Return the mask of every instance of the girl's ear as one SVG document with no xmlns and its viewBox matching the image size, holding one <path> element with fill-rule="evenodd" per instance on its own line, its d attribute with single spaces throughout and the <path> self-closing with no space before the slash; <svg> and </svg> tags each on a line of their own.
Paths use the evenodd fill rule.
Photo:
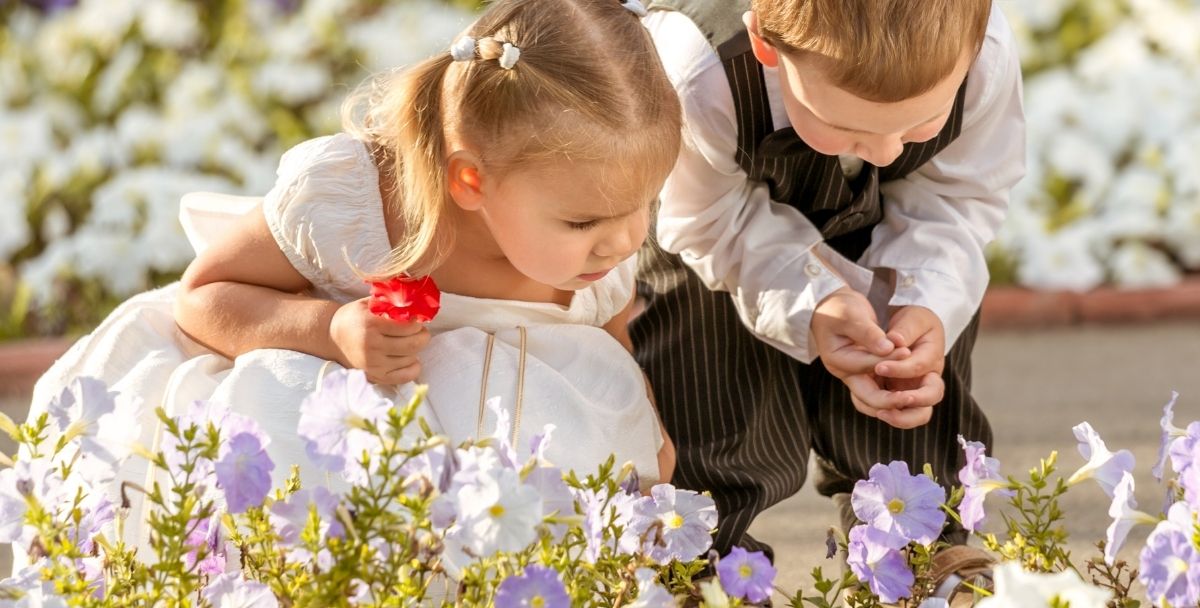
<svg viewBox="0 0 1200 608">
<path fill-rule="evenodd" d="M 747 11 L 743 16 L 743 21 L 748 31 L 751 43 L 752 51 L 757 60 L 766 67 L 771 68 L 777 67 L 779 63 L 778 51 L 768 42 L 762 37 L 759 29 L 757 17 L 753 11 Z"/>
<path fill-rule="evenodd" d="M 472 152 L 460 150 L 451 154 L 448 161 L 447 170 L 448 187 L 451 197 L 460 208 L 467 211 L 475 211 L 482 207 L 484 202 L 483 187 L 483 178 L 479 158 Z"/>
</svg>

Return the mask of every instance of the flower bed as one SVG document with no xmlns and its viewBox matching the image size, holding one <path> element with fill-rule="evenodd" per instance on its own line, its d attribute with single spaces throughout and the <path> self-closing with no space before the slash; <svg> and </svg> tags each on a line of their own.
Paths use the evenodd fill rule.
<svg viewBox="0 0 1200 608">
<path fill-rule="evenodd" d="M 251 420 L 215 403 L 200 402 L 174 420 L 163 416 L 164 440 L 156 453 L 135 444 L 137 396 L 111 394 L 101 383 L 83 377 L 62 392 L 43 414 L 20 426 L 0 417 L 0 427 L 22 446 L 9 467 L 0 472 L 0 541 L 13 542 L 35 562 L 0 583 L 0 594 L 26 605 L 173 605 L 180 601 L 212 606 L 357 605 L 569 606 L 674 606 L 686 600 L 705 606 L 737 606 L 766 599 L 776 572 L 761 554 L 736 550 L 723 558 L 707 552 L 717 516 L 711 498 L 663 484 L 642 496 L 632 471 L 610 461 L 585 478 L 557 469 L 543 457 L 552 427 L 525 447 L 509 445 L 510 428 L 503 409 L 492 405 L 499 422 L 492 436 L 454 448 L 414 417 L 421 394 L 401 409 L 374 394 L 361 371 L 330 373 L 301 406 L 297 434 L 307 442 L 307 464 L 347 483 L 303 488 L 294 469 L 283 487 L 271 488 L 270 438 Z M 838 543 L 850 567 L 844 576 L 829 580 L 818 570 L 811 588 L 788 595 L 791 606 L 878 606 L 887 601 L 936 608 L 934 559 L 945 547 L 937 537 L 949 517 L 974 531 L 984 519 L 983 500 L 989 493 L 1007 493 L 1011 508 L 1002 513 L 1004 533 L 982 535 L 983 544 L 1006 563 L 996 569 L 994 593 L 981 589 L 979 606 L 1136 606 L 1131 583 L 1140 580 L 1154 606 L 1200 606 L 1200 422 L 1175 428 L 1173 398 L 1161 417 L 1162 446 L 1152 474 L 1166 482 L 1168 504 L 1158 516 L 1140 511 L 1133 499 L 1132 454 L 1111 451 L 1086 422 L 1073 429 L 1085 464 L 1066 478 L 1058 475 L 1054 453 L 1030 471 L 1028 481 L 1004 476 L 978 443 L 963 442 L 966 465 L 958 475 L 962 487 L 951 493 L 902 462 L 876 465 L 854 489 L 852 503 L 861 523 Z M 1072 486 L 1094 480 L 1109 496 L 1112 521 L 1098 556 L 1078 566 L 1068 553 L 1059 500 Z M 148 489 L 113 477 L 126 458 L 147 458 L 160 475 Z M 1134 568 L 1114 559 L 1131 527 L 1141 524 L 1154 526 Z M 123 521 L 123 501 L 136 492 L 154 506 L 143 522 Z M 129 540 L 129 529 L 147 533 L 140 558 Z M 715 564 L 715 580 L 696 580 L 706 563 Z M 103 489 L 117 485 L 122 489 L 116 502 Z"/>
</svg>

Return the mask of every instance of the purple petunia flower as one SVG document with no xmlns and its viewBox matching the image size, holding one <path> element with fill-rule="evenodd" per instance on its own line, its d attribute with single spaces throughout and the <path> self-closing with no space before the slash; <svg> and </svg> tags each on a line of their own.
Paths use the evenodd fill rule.
<svg viewBox="0 0 1200 608">
<path fill-rule="evenodd" d="M 1178 481 L 1180 485 L 1184 490 L 1184 496 L 1186 501 L 1190 504 L 1200 506 L 1200 449 L 1194 449 L 1192 453 L 1192 462 L 1179 476 Z"/>
<path fill-rule="evenodd" d="M 1140 556 L 1140 566 L 1139 581 L 1145 585 L 1152 603 L 1160 606 L 1164 600 L 1174 606 L 1193 606 L 1200 602 L 1200 550 L 1191 542 L 1196 523 L 1196 515 L 1186 503 L 1175 503 L 1170 509 L 1167 520 L 1162 521 L 1150 534 Z"/>
<path fill-rule="evenodd" d="M 1168 447 L 1168 453 L 1174 471 L 1180 475 L 1184 474 L 1191 465 L 1196 451 L 1200 450 L 1200 421 L 1190 423 L 1183 434 L 1175 438 Z"/>
<path fill-rule="evenodd" d="M 537 565 L 527 566 L 523 574 L 511 576 L 502 582 L 497 590 L 494 604 L 496 608 L 570 608 L 570 599 L 563 584 L 555 570 Z"/>
<path fill-rule="evenodd" d="M 361 370 L 339 370 L 326 375 L 320 387 L 301 402 L 297 432 L 306 442 L 306 451 L 312 462 L 326 471 L 343 474 L 350 483 L 360 484 L 366 481 L 369 473 L 359 464 L 364 452 L 373 453 L 379 448 L 379 438 L 367 431 L 366 422 L 377 423 L 383 419 L 392 405 L 390 401 L 379 395 Z"/>
<path fill-rule="evenodd" d="M 657 484 L 651 490 L 651 495 L 638 498 L 634 505 L 634 515 L 631 525 L 640 535 L 653 525 L 662 524 L 658 532 L 651 532 L 647 535 L 643 549 L 650 558 L 664 565 L 672 560 L 689 561 L 705 553 L 712 544 L 711 532 L 717 522 L 717 514 L 714 501 L 709 497 L 691 491 L 677 489 L 669 484 Z"/>
<path fill-rule="evenodd" d="M 185 564 L 189 570 L 196 566 L 199 573 L 210 575 L 218 575 L 224 573 L 226 564 L 226 555 L 221 540 L 221 530 L 218 515 L 198 521 L 187 539 L 187 546 L 194 548 L 184 556 Z M 205 558 L 197 563 L 197 557 L 201 547 L 206 548 Z"/>
<path fill-rule="evenodd" d="M 731 596 L 741 598 L 753 603 L 763 602 L 770 597 L 774 580 L 777 573 L 770 561 L 760 550 L 752 553 L 735 545 L 729 554 L 718 561 L 716 568 L 721 586 Z"/>
<path fill-rule="evenodd" d="M 945 522 L 946 514 L 939 508 L 945 500 L 945 490 L 925 475 L 910 475 L 907 463 L 900 461 L 894 461 L 888 465 L 876 464 L 870 470 L 868 479 L 856 482 L 851 498 L 853 509 L 858 519 L 894 537 L 891 543 L 893 548 L 898 548 L 912 540 L 927 546 L 937 538 Z"/>
<path fill-rule="evenodd" d="M 583 556 L 588 563 L 594 563 L 600 558 L 605 547 L 617 554 L 632 555 L 639 549 L 640 540 L 639 535 L 650 522 L 644 518 L 638 520 L 634 510 L 639 497 L 620 491 L 612 495 L 592 490 L 576 490 L 576 499 L 582 508 L 584 519 L 582 526 L 586 544 Z M 605 540 L 605 531 L 611 525 L 621 529 L 620 537 Z M 635 521 L 642 523 L 643 529 L 638 531 Z"/>
<path fill-rule="evenodd" d="M 999 460 L 986 456 L 986 446 L 979 442 L 967 441 L 960 435 L 958 440 L 964 451 L 966 463 L 957 475 L 964 488 L 964 496 L 959 506 L 959 513 L 964 528 L 974 533 L 985 519 L 984 505 L 985 497 L 992 491 L 1011 496 L 1014 492 L 1003 489 L 1009 484 L 999 475 Z"/>
<path fill-rule="evenodd" d="M 320 524 L 318 531 L 322 538 L 344 536 L 343 524 L 335 517 L 335 511 L 338 504 L 338 497 L 327 489 L 320 486 L 298 490 L 289 496 L 286 501 L 277 501 L 270 506 L 269 520 L 278 535 L 282 545 L 293 545 L 299 542 L 301 533 L 308 523 L 311 512 L 314 508 Z"/>
<path fill-rule="evenodd" d="M 1127 450 L 1121 450 L 1115 453 L 1109 451 L 1104 442 L 1087 421 L 1073 427 L 1073 432 L 1078 442 L 1078 451 L 1088 462 L 1074 473 L 1067 482 L 1070 486 L 1087 479 L 1095 479 L 1109 497 L 1113 496 L 1116 484 L 1120 481 L 1123 472 L 1131 472 L 1135 463 L 1134 455 Z"/>
<path fill-rule="evenodd" d="M 1161 438 L 1157 460 L 1151 471 L 1156 480 L 1161 482 L 1163 478 L 1163 469 L 1168 456 L 1168 450 L 1171 443 L 1175 438 L 1185 435 L 1185 431 L 1173 425 L 1174 407 L 1179 396 L 1178 392 L 1172 391 L 1172 396 L 1163 409 L 1163 415 L 1160 420 Z"/>
<path fill-rule="evenodd" d="M 243 432 L 232 436 L 221 446 L 221 456 L 214 466 L 218 486 L 223 489 L 227 508 L 231 513 L 240 513 L 253 506 L 261 505 L 271 487 L 271 472 L 274 468 L 274 464 L 265 450 L 263 443 L 255 433 Z"/>
<path fill-rule="evenodd" d="M 231 572 L 213 578 L 210 582 L 202 591 L 203 596 L 212 606 L 219 607 L 256 608 L 278 608 L 278 601 L 267 585 L 261 583 L 245 580 L 240 572 Z"/>
<path fill-rule="evenodd" d="M 899 599 L 910 597 L 915 577 L 901 552 L 891 546 L 893 536 L 877 528 L 867 525 L 859 525 L 852 528 L 848 536 L 847 563 L 859 580 L 867 584 L 872 592 L 884 603 L 896 603 Z"/>
<path fill-rule="evenodd" d="M 1106 532 L 1106 542 L 1104 552 L 1105 561 L 1109 566 L 1113 564 L 1117 553 L 1123 544 L 1130 529 L 1137 524 L 1148 524 L 1153 525 L 1158 523 L 1159 519 L 1136 509 L 1137 504 L 1134 495 L 1134 477 L 1127 471 L 1115 488 L 1113 500 L 1108 511 L 1113 520 Z"/>
</svg>

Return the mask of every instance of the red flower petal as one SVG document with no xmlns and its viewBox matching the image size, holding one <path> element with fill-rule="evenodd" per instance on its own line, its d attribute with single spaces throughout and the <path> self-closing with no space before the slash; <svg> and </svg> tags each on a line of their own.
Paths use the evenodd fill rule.
<svg viewBox="0 0 1200 608">
<path fill-rule="evenodd" d="M 414 321 L 424 323 L 431 321 L 436 315 L 440 307 L 440 292 L 432 278 L 428 276 L 416 278 L 399 276 L 383 281 L 369 282 L 371 289 L 371 299 L 369 303 L 369 309 L 371 313 L 397 321 Z"/>
</svg>

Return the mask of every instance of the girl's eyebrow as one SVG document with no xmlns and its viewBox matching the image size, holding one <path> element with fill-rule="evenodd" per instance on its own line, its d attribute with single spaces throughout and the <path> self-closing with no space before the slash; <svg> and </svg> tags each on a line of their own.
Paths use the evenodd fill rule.
<svg viewBox="0 0 1200 608">
<path fill-rule="evenodd" d="M 657 196 L 636 207 L 622 213 L 617 213 L 609 215 L 589 214 L 583 214 L 575 215 L 567 214 L 571 221 L 577 222 L 600 221 L 623 218 L 638 212 L 647 206 L 652 204 L 657 198 Z"/>
</svg>

